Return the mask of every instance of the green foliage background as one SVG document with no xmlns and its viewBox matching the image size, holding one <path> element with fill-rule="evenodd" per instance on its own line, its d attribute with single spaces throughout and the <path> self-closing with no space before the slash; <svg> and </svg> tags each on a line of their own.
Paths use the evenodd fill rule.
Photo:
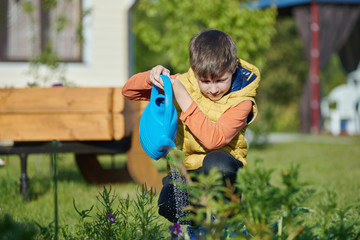
<svg viewBox="0 0 360 240">
<path fill-rule="evenodd" d="M 276 34 L 272 40 L 270 49 L 264 53 L 266 61 L 261 72 L 262 76 L 262 81 L 259 87 L 258 102 L 260 111 L 259 118 L 261 118 L 262 131 L 296 131 L 299 124 L 299 106 L 300 98 L 304 83 L 308 73 L 308 65 L 305 58 L 303 44 L 298 35 L 295 22 L 292 17 L 283 17 L 278 19 L 275 25 L 276 29 Z"/>
<path fill-rule="evenodd" d="M 188 44 L 191 38 L 203 30 L 211 28 L 215 28 L 224 31 L 233 37 L 238 47 L 238 56 L 254 64 L 260 68 L 264 62 L 263 54 L 270 46 L 271 38 L 275 32 L 274 24 L 276 17 L 276 9 L 256 10 L 250 9 L 243 0 L 176 0 L 140 0 L 134 9 L 133 30 L 137 39 L 141 42 L 140 47 L 146 47 L 154 54 L 163 56 L 163 60 L 153 64 L 169 65 L 175 72 L 184 72 L 189 68 L 188 57 Z M 143 59 L 148 57 L 152 58 L 151 54 L 137 54 L 136 63 L 139 67 L 135 71 L 141 71 L 148 70 L 148 64 L 149 59 Z"/>
</svg>

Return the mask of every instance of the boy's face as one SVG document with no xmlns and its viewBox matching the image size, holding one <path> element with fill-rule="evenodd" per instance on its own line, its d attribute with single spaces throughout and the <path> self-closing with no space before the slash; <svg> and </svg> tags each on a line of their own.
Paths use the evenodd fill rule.
<svg viewBox="0 0 360 240">
<path fill-rule="evenodd" d="M 205 78 L 199 77 L 196 73 L 197 82 L 198 80 L 199 87 L 202 93 L 211 100 L 215 101 L 219 100 L 222 96 L 228 92 L 231 86 L 232 78 L 233 73 L 229 72 L 227 72 L 216 78 L 211 79 L 211 77 Z"/>
</svg>

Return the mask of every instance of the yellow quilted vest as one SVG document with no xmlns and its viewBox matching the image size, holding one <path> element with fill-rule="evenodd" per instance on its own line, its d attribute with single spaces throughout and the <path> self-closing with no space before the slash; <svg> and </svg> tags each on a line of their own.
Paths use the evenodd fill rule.
<svg viewBox="0 0 360 240">
<path fill-rule="evenodd" d="M 257 115 L 257 108 L 255 100 L 256 92 L 260 79 L 259 69 L 243 60 L 239 59 L 239 66 L 237 72 L 240 72 L 242 86 L 239 90 L 235 89 L 231 89 L 229 93 L 223 96 L 222 98 L 215 102 L 203 96 L 199 88 L 196 77 L 191 67 L 188 72 L 179 76 L 178 79 L 180 80 L 200 109 L 211 121 L 216 122 L 225 111 L 235 106 L 245 100 L 251 100 L 253 103 L 252 118 L 248 120 L 248 125 L 254 120 Z M 178 121 L 178 130 L 175 142 L 177 148 L 183 151 L 185 155 L 184 163 L 187 170 L 193 170 L 202 166 L 203 159 L 208 152 L 213 151 L 211 150 L 205 149 L 182 121 Z M 242 162 L 244 166 L 246 165 L 247 145 L 244 136 L 247 125 L 225 146 L 219 149 L 220 150 L 230 153 L 237 159 Z M 175 104 L 179 115 L 181 113 L 181 109 Z"/>
</svg>

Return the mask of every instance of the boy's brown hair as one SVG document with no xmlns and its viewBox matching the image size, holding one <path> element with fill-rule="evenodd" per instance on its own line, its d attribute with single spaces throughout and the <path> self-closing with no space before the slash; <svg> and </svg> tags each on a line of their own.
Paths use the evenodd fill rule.
<svg viewBox="0 0 360 240">
<path fill-rule="evenodd" d="M 237 62 L 237 48 L 235 43 L 233 39 L 227 34 L 219 30 L 213 29 L 209 29 L 211 30 L 206 30 L 195 36 L 191 40 L 189 45 L 190 65 L 193 70 L 199 77 L 205 78 L 212 77 L 210 78 L 218 77 L 227 72 L 231 72 L 235 69 Z"/>
</svg>

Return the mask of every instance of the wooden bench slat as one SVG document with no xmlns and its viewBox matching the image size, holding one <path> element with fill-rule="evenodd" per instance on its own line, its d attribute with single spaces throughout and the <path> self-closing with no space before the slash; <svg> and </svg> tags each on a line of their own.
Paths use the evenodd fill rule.
<svg viewBox="0 0 360 240">
<path fill-rule="evenodd" d="M 121 88 L 94 88 L 60 87 L 44 88 L 35 87 L 31 88 L 12 88 L 0 89 L 0 113 L 44 113 L 63 112 L 86 113 L 93 113 L 122 112 L 124 108 L 124 98 L 121 94 Z"/>
<path fill-rule="evenodd" d="M 96 140 L 100 141 L 105 140 L 113 140 L 112 114 L 84 113 L 75 114 L 61 113 L 56 114 L 0 114 L 0 140 L 27 141 L 51 141 L 55 139 L 65 141 L 73 141 L 82 140 L 86 141 Z M 116 129 L 116 138 L 121 139 L 124 135 L 124 127 Z M 124 119 L 119 113 L 116 117 L 116 121 L 119 126 L 124 126 Z"/>
</svg>

